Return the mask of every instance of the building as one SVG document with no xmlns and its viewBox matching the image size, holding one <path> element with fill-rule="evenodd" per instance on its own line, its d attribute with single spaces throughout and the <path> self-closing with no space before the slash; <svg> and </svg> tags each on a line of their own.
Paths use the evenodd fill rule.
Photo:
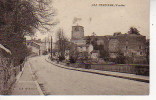
<svg viewBox="0 0 156 100">
<path fill-rule="evenodd" d="M 96 42 L 96 45 L 100 46 L 106 51 L 108 51 L 108 48 L 109 40 L 111 36 L 85 36 L 86 41 L 89 40 L 89 44 L 93 44 L 91 43 L 92 41 Z M 95 47 L 94 49 L 97 50 L 99 49 Z"/>
<path fill-rule="evenodd" d="M 150 40 L 148 38 L 146 41 L 146 51 L 145 49 L 146 53 L 146 58 L 148 65 L 149 63 L 149 59 L 150 55 L 149 57 L 150 52 L 149 54 L 150 50 L 150 47 L 149 49 L 150 44 Z"/>
<path fill-rule="evenodd" d="M 84 56 L 85 55 L 86 56 L 87 54 L 89 58 L 90 57 L 94 59 L 96 57 L 91 55 L 94 55 L 94 53 L 90 53 L 93 51 L 93 45 L 91 44 L 86 44 L 86 37 L 84 35 L 84 27 L 82 26 L 76 25 L 78 26 L 72 26 L 72 33 L 71 42 L 75 44 L 77 48 L 78 52 Z"/>
<path fill-rule="evenodd" d="M 79 46 L 87 44 L 86 43 L 85 39 L 84 38 L 84 27 L 82 26 L 76 25 L 78 26 L 72 26 L 72 33 L 71 42 L 78 45 Z"/>
<path fill-rule="evenodd" d="M 147 45 L 146 38 L 147 37 L 139 34 L 129 34 L 125 33 L 125 34 L 118 33 L 114 33 L 114 35 L 98 36 L 94 35 L 90 36 L 84 36 L 84 27 L 82 26 L 77 25 L 72 27 L 72 35 L 71 42 L 77 45 L 77 48 L 79 52 L 88 52 L 91 58 L 95 59 L 96 58 L 103 58 L 104 60 L 113 61 L 118 60 L 119 62 L 116 63 L 136 63 L 140 64 L 147 63 L 147 52 L 149 51 Z M 89 47 L 89 45 L 91 45 L 94 47 Z M 123 61 L 119 61 L 121 60 L 125 60 Z M 112 60 L 113 59 L 115 60 Z"/>
<path fill-rule="evenodd" d="M 118 57 L 122 55 L 123 57 L 124 55 L 125 59 L 124 63 L 146 63 L 147 61 L 146 57 L 147 55 L 147 50 L 148 52 L 147 48 L 148 48 L 146 44 L 147 44 L 146 39 L 146 37 L 141 35 L 135 34 L 117 34 L 115 33 L 114 35 L 102 36 L 88 36 L 84 37 L 87 39 L 90 38 L 90 41 L 94 41 L 98 47 L 99 48 L 93 48 L 96 50 L 100 50 L 100 53 L 104 52 L 108 52 L 109 54 L 109 59 L 118 59 Z M 99 49 L 101 48 L 102 50 Z"/>
<path fill-rule="evenodd" d="M 121 53 L 125 58 L 125 63 L 145 63 L 146 61 L 146 50 L 145 52 L 146 48 L 146 37 L 141 35 L 133 34 L 117 34 L 119 35 L 114 35 L 109 38 L 109 52 L 110 58 L 117 58 Z"/>
<path fill-rule="evenodd" d="M 30 48 L 32 52 L 38 55 L 42 55 L 46 50 L 47 52 L 47 49 L 44 41 L 43 43 L 39 38 L 38 40 L 34 39 L 30 39 L 32 40 L 26 40 L 26 44 L 28 48 Z"/>
</svg>

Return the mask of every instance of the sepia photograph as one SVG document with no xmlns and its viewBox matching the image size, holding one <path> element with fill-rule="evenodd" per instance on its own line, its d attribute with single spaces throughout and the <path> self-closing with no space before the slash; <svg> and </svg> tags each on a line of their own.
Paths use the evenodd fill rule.
<svg viewBox="0 0 156 100">
<path fill-rule="evenodd" d="M 148 96 L 150 93 L 150 29 L 150 0 L 0 0 L 0 95 L 5 96 L 30 96 L 39 95 L 43 96 L 64 95 L 130 95 Z"/>
</svg>

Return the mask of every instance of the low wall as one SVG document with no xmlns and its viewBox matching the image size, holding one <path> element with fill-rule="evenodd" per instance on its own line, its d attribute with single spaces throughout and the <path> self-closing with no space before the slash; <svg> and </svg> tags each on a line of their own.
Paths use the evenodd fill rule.
<svg viewBox="0 0 156 100">
<path fill-rule="evenodd" d="M 68 64 L 60 62 L 59 62 L 60 64 L 69 66 L 70 67 L 78 68 L 93 69 L 97 70 L 110 71 L 115 72 L 126 73 L 140 75 L 149 76 L 149 65 L 141 64 L 94 64 L 78 63 L 72 63 Z"/>
<path fill-rule="evenodd" d="M 89 69 L 101 70 L 106 71 L 119 72 L 123 73 L 127 73 L 141 75 L 149 76 L 149 65 L 145 65 L 135 64 L 128 64 L 130 65 L 126 64 L 76 64 L 77 67 Z"/>
</svg>

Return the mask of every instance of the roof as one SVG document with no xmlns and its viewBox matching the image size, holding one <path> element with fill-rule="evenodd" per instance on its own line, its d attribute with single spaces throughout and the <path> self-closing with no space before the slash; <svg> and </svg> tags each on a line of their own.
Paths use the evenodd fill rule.
<svg viewBox="0 0 156 100">
<path fill-rule="evenodd" d="M 11 54 L 11 51 L 3 46 L 4 45 L 0 44 L 0 48 L 4 50 L 6 52 L 10 54 Z"/>
</svg>

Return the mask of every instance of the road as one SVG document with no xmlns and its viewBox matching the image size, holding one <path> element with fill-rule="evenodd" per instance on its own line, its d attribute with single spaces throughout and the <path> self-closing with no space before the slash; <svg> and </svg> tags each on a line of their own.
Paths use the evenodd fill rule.
<svg viewBox="0 0 156 100">
<path fill-rule="evenodd" d="M 29 61 L 31 68 L 36 77 L 37 81 L 40 85 L 42 90 L 43 90 L 44 94 L 51 95 L 148 95 L 149 93 L 149 83 L 140 82 L 132 80 L 125 79 L 108 76 L 93 74 L 94 73 L 89 73 L 71 70 L 66 69 L 58 67 L 49 63 L 45 60 L 46 58 L 46 56 L 37 56 L 39 57 L 30 58 Z"/>
</svg>

